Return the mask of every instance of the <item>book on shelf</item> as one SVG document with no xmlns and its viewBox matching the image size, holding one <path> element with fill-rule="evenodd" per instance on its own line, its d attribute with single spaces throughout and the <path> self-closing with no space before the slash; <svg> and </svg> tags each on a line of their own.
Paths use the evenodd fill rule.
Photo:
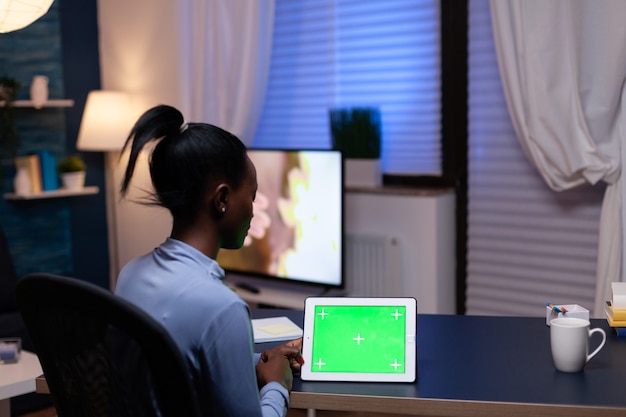
<svg viewBox="0 0 626 417">
<path fill-rule="evenodd" d="M 626 321 L 626 309 L 616 309 L 612 306 L 612 302 L 610 301 L 606 301 L 605 310 L 606 315 L 612 319 L 613 320 Z"/>
<path fill-rule="evenodd" d="M 35 154 L 30 155 L 15 157 L 15 166 L 16 170 L 24 169 L 28 174 L 30 182 L 30 192 L 34 194 L 37 193 L 41 193 L 43 188 L 42 184 L 42 180 L 40 160 L 39 156 Z"/>
<path fill-rule="evenodd" d="M 40 166 L 42 181 L 42 187 L 43 191 L 48 191 L 57 190 L 59 186 L 56 159 L 54 155 L 50 152 L 46 150 L 36 151 L 40 161 Z"/>
</svg>

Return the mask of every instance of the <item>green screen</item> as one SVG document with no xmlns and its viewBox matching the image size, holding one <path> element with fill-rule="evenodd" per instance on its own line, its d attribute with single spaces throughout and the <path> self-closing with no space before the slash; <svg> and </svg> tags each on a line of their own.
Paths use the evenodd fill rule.
<svg viewBox="0 0 626 417">
<path fill-rule="evenodd" d="M 398 373 L 405 373 L 405 336 L 406 308 L 402 306 L 334 306 L 317 306 L 315 310 L 314 327 L 314 333 L 312 347 L 313 360 L 311 366 L 312 372 L 333 372 Z"/>
</svg>

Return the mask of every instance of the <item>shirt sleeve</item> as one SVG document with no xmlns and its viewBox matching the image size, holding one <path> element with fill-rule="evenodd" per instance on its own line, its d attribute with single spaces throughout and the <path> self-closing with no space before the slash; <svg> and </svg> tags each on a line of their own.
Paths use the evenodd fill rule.
<svg viewBox="0 0 626 417">
<path fill-rule="evenodd" d="M 286 415 L 289 403 L 289 393 L 279 382 L 270 382 L 259 391 L 257 384 L 255 367 L 258 356 L 254 354 L 249 313 L 245 305 L 234 304 L 218 316 L 214 322 L 216 327 L 213 331 L 206 332 L 203 338 L 204 360 L 213 381 L 220 381 L 217 385 L 213 387 L 211 402 L 213 407 L 219 416 L 274 417 L 282 417 Z M 212 340 L 217 336 L 219 341 Z"/>
</svg>

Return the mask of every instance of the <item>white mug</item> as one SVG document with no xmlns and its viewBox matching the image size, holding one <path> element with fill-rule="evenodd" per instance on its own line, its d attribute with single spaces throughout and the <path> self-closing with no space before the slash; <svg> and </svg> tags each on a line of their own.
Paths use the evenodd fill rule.
<svg viewBox="0 0 626 417">
<path fill-rule="evenodd" d="M 48 77 L 43 75 L 37 75 L 33 77 L 30 88 L 30 95 L 32 102 L 33 100 L 34 107 L 39 108 L 48 100 Z"/>
<path fill-rule="evenodd" d="M 578 372 L 582 371 L 587 362 L 597 354 L 604 345 L 606 341 L 606 334 L 604 330 L 600 328 L 596 328 L 590 329 L 590 322 L 584 319 L 563 317 L 554 319 L 550 321 L 550 335 L 552 356 L 556 369 L 563 372 Z M 598 347 L 589 355 L 589 340 L 594 333 L 598 333 L 602 335 L 602 340 Z"/>
</svg>

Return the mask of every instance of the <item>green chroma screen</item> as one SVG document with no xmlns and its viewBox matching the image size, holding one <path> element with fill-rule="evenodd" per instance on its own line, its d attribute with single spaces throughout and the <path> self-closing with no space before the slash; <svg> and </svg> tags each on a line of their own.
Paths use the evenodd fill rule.
<svg viewBox="0 0 626 417">
<path fill-rule="evenodd" d="M 312 351 L 313 360 L 311 367 L 311 372 L 405 373 L 405 368 L 406 308 L 402 306 L 317 306 L 315 312 Z"/>
</svg>

